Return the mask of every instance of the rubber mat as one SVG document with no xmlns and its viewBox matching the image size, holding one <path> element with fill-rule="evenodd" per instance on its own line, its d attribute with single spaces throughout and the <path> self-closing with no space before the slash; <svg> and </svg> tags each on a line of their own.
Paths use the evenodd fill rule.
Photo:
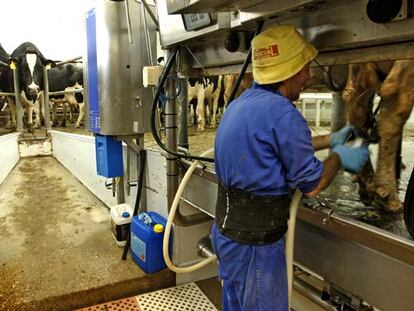
<svg viewBox="0 0 414 311">
<path fill-rule="evenodd" d="M 75 310 L 76 311 L 101 311 L 105 310 L 116 311 L 187 311 L 217 311 L 216 307 L 211 302 L 208 298 L 194 282 L 169 288 L 132 297 L 109 302 L 93 306 Z"/>
</svg>

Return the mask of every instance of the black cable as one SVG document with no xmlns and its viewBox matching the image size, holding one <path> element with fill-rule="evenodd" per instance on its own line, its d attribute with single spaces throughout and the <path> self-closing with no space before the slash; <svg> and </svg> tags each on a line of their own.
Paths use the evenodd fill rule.
<svg viewBox="0 0 414 311">
<path fill-rule="evenodd" d="M 139 207 L 141 200 L 142 191 L 143 187 L 144 171 L 146 163 L 146 153 L 145 149 L 141 149 L 139 154 L 140 158 L 139 166 L 140 164 L 140 166 L 138 182 L 138 187 L 136 199 L 133 213 L 133 217 L 137 215 L 138 213 Z M 131 223 L 129 232 L 128 233 L 126 244 L 125 244 L 122 256 L 122 260 L 126 260 L 126 258 L 131 242 L 131 231 L 132 223 Z"/>
<path fill-rule="evenodd" d="M 194 156 L 185 155 L 175 152 L 171 151 L 164 145 L 162 141 L 158 135 L 155 124 L 156 116 L 157 104 L 159 100 L 162 88 L 166 80 L 170 70 L 175 60 L 176 55 L 178 51 L 178 47 L 175 47 L 170 54 L 163 71 L 161 75 L 157 86 L 157 90 L 153 102 L 151 112 L 151 131 L 155 141 L 163 150 L 167 152 L 180 158 L 210 162 L 214 162 L 213 158 Z"/>
<path fill-rule="evenodd" d="M 238 77 L 233 88 L 227 104 L 228 105 L 233 101 L 236 93 L 240 85 L 242 79 L 244 75 L 251 60 L 252 48 L 251 44 L 246 58 L 244 62 Z M 263 26 L 264 22 L 265 21 L 261 20 L 257 22 L 256 32 L 255 32 L 254 36 L 256 36 L 260 33 Z"/>
</svg>

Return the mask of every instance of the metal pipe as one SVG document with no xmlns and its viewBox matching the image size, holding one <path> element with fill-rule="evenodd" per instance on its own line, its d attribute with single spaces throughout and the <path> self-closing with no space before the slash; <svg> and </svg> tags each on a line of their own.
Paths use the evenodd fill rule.
<svg viewBox="0 0 414 311">
<path fill-rule="evenodd" d="M 0 92 L 0 96 L 11 96 L 15 97 L 15 93 L 12 93 Z"/>
<path fill-rule="evenodd" d="M 176 95 L 176 67 L 174 62 L 171 68 L 170 73 L 167 79 L 167 97 L 168 99 L 165 106 L 165 130 L 167 141 L 167 147 L 169 151 L 177 152 L 177 127 L 176 120 L 177 122 Z M 167 197 L 168 207 L 172 206 L 175 194 L 178 188 L 178 167 L 177 163 L 178 157 L 170 153 L 166 154 L 167 193 Z"/>
<path fill-rule="evenodd" d="M 80 89 L 67 90 L 52 92 L 48 92 L 49 96 L 54 96 L 68 94 L 81 93 L 83 92 L 83 88 L 78 88 Z"/>
<path fill-rule="evenodd" d="M 64 61 L 56 63 L 55 67 L 61 66 L 68 63 L 75 63 L 77 60 L 82 59 L 82 56 L 78 56 L 78 57 L 73 58 L 66 61 Z"/>
<path fill-rule="evenodd" d="M 212 247 L 211 241 L 209 236 L 208 235 L 199 240 L 199 241 L 197 245 L 198 254 L 202 257 L 204 258 L 208 258 L 213 256 L 215 255 L 214 251 Z"/>
<path fill-rule="evenodd" d="M 179 120 L 178 131 L 179 137 L 178 144 L 179 146 L 187 149 L 189 148 L 188 137 L 188 126 L 187 128 L 188 120 L 188 106 L 187 102 L 188 96 L 188 84 L 187 79 L 183 78 L 184 79 L 179 79 L 179 83 L 181 84 L 181 92 L 178 97 L 179 107 L 180 107 L 179 114 Z"/>
<path fill-rule="evenodd" d="M 149 62 L 149 63 L 152 67 L 154 65 L 150 39 L 148 27 L 146 19 L 146 14 L 145 9 L 143 5 L 141 5 L 141 12 L 143 20 L 144 30 L 146 44 L 147 50 L 147 55 Z"/>
<path fill-rule="evenodd" d="M 176 68 L 174 63 L 171 68 L 169 76 L 167 79 L 167 98 L 168 98 L 165 109 L 165 129 L 167 141 L 167 149 L 176 153 L 178 149 L 177 144 L 177 118 L 176 95 Z M 178 189 L 178 178 L 179 174 L 178 169 L 178 157 L 170 153 L 165 153 L 166 158 L 167 194 L 168 213 L 169 212 L 174 200 L 175 195 Z M 174 223 L 181 226 L 187 226 L 197 224 L 205 221 L 210 218 L 205 213 L 200 213 L 193 215 L 185 216 L 180 213 L 180 209 L 178 208 L 174 219 Z"/>
<path fill-rule="evenodd" d="M 44 77 L 44 81 L 43 79 L 44 85 L 43 98 L 45 113 L 44 118 L 45 116 L 45 123 L 47 130 L 51 130 L 50 115 L 49 96 L 49 88 L 48 73 L 48 69 L 49 65 L 48 65 L 43 68 Z"/>
<path fill-rule="evenodd" d="M 331 117 L 331 132 L 337 131 L 346 125 L 346 108 L 342 98 L 342 92 L 332 92 L 332 96 Z"/>
<path fill-rule="evenodd" d="M 130 196 L 130 176 L 130 159 L 131 161 L 130 150 L 131 149 L 127 144 L 126 151 L 126 169 L 125 173 L 126 185 L 126 195 L 129 196 Z"/>
<path fill-rule="evenodd" d="M 125 197 L 124 182 L 124 178 L 125 177 L 122 176 L 118 177 L 118 181 L 116 184 L 117 200 L 117 204 L 120 204 L 125 203 Z"/>
<path fill-rule="evenodd" d="M 1 61 L 0 60 L 0 65 L 2 65 L 6 67 L 9 67 L 9 64 L 5 63 Z"/>
<path fill-rule="evenodd" d="M 19 82 L 18 71 L 16 67 L 16 65 L 14 65 L 13 73 L 13 77 L 15 93 L 16 108 L 17 128 L 18 131 L 21 132 L 23 131 L 23 119 L 22 121 L 23 115 L 23 110 L 21 104 L 19 93 L 20 93 L 20 87 Z"/>
<path fill-rule="evenodd" d="M 129 6 L 129 0 L 125 0 L 125 10 L 127 26 L 129 42 L 131 45 L 133 42 L 132 35 L 132 31 L 130 15 Z"/>
<path fill-rule="evenodd" d="M 156 30 L 159 31 L 159 23 L 156 17 L 152 11 L 150 6 L 148 4 L 146 0 L 141 0 L 149 14 L 154 23 L 156 27 Z"/>
</svg>

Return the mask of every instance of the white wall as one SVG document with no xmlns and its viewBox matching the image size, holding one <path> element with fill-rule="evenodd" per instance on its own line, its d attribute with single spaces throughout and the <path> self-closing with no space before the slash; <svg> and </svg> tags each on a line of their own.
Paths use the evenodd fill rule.
<svg viewBox="0 0 414 311">
<path fill-rule="evenodd" d="M 109 207 L 117 204 L 117 198 L 112 196 L 112 191 L 105 188 L 105 181 L 111 182 L 106 177 L 97 176 L 96 167 L 95 141 L 93 136 L 79 135 L 52 130 L 53 156 L 92 192 L 97 197 Z M 154 211 L 166 217 L 167 213 L 166 183 L 165 166 L 165 158 L 161 156 L 158 152 L 147 151 L 147 162 L 145 175 L 146 187 L 146 193 L 145 191 L 147 205 Z M 137 179 L 137 156 L 131 150 L 130 155 L 130 179 Z M 134 207 L 137 191 L 137 187 L 131 187 L 129 196 L 125 195 L 125 201 Z M 124 175 L 126 170 L 126 155 L 127 149 L 125 145 L 123 146 L 124 166 Z"/>
<path fill-rule="evenodd" d="M 0 185 L 17 163 L 19 159 L 18 140 L 19 133 L 14 133 L 0 136 Z"/>
<path fill-rule="evenodd" d="M 109 207 L 116 204 L 116 198 L 112 198 L 112 192 L 104 187 L 105 178 L 96 175 L 95 145 L 93 136 L 78 135 L 56 131 L 51 131 L 53 146 L 53 154 L 60 163 L 64 166 L 88 188 L 94 194 Z M 158 213 L 167 218 L 167 204 L 166 173 L 165 169 L 166 165 L 165 157 L 158 151 L 147 150 L 147 155 L 145 179 L 146 189 L 145 193 L 146 197 L 147 209 Z M 173 257 L 175 262 L 180 264 L 187 265 L 199 261 L 196 248 L 197 242 L 209 232 L 211 222 L 185 227 L 174 226 L 173 233 Z M 177 284 L 209 278 L 217 275 L 217 269 L 216 264 L 211 264 L 206 267 L 190 274 L 177 274 Z M 130 179 L 137 179 L 137 156 L 131 150 L 130 155 L 131 174 Z M 129 196 L 125 195 L 125 201 L 133 205 L 135 201 L 137 187 L 133 187 Z M 125 145 L 123 150 L 124 162 L 124 173 L 126 165 L 126 147 Z M 195 210 L 191 213 L 199 212 Z"/>
</svg>

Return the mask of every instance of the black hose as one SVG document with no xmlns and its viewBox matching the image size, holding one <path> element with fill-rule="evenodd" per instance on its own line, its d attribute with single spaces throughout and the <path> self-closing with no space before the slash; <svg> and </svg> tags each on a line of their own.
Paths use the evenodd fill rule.
<svg viewBox="0 0 414 311">
<path fill-rule="evenodd" d="M 157 86 L 157 90 L 153 102 L 151 112 L 151 131 L 154 138 L 158 145 L 165 151 L 180 158 L 183 158 L 191 160 L 196 160 L 210 162 L 214 162 L 213 158 L 185 155 L 171 151 L 162 143 L 162 141 L 158 135 L 155 124 L 156 116 L 156 112 L 158 105 L 157 106 L 160 96 L 161 92 L 170 70 L 175 60 L 178 49 L 179 48 L 175 47 L 170 54 L 163 71 L 161 75 Z"/>
<path fill-rule="evenodd" d="M 251 44 L 246 58 L 244 62 L 238 77 L 233 88 L 230 96 L 228 101 L 228 105 L 233 101 L 236 93 L 240 85 L 242 79 L 244 75 L 251 60 L 252 48 Z M 263 26 L 264 22 L 263 20 L 257 22 L 256 32 L 255 32 L 254 36 L 256 36 L 260 33 Z"/>
<path fill-rule="evenodd" d="M 139 210 L 139 205 L 140 205 L 143 186 L 143 182 L 145 170 L 146 160 L 146 153 L 145 149 L 141 149 L 139 154 L 140 160 L 139 165 L 140 165 L 139 169 L 138 187 L 136 199 L 133 213 L 133 217 L 137 215 Z M 122 256 L 122 260 L 126 260 L 126 258 L 131 242 L 131 232 L 132 222 L 131 224 L 127 239 L 126 244 L 125 244 Z"/>
</svg>

